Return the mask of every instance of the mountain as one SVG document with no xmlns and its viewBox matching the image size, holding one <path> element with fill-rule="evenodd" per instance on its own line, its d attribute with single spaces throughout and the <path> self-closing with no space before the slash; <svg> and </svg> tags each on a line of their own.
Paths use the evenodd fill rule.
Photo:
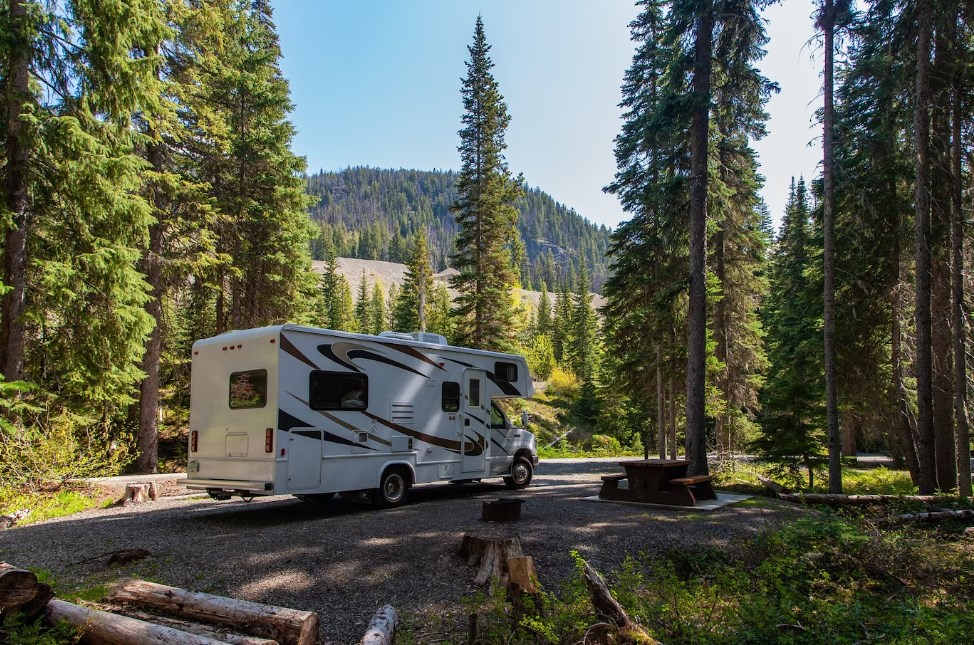
<svg viewBox="0 0 974 645">
<path fill-rule="evenodd" d="M 322 259 L 329 248 L 339 256 L 362 259 L 403 262 L 407 259 L 410 238 L 423 226 L 427 231 L 435 271 L 447 268 L 458 228 L 449 207 L 457 198 L 455 187 L 456 173 L 449 171 L 396 170 L 355 167 L 336 172 L 322 171 L 307 177 L 307 190 L 319 200 L 309 211 L 322 230 L 313 247 L 314 259 Z M 552 290 L 567 280 L 570 285 L 583 261 L 592 277 L 594 291 L 599 293 L 607 275 L 606 253 L 610 231 L 605 225 L 595 225 L 539 189 L 528 187 L 517 205 L 520 214 L 518 226 L 525 249 L 525 262 L 521 271 L 523 287 L 538 290 L 542 281 Z"/>
</svg>

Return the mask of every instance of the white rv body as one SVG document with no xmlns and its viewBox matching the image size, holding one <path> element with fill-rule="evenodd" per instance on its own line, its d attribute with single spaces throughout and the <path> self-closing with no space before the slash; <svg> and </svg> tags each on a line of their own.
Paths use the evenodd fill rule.
<svg viewBox="0 0 974 645">
<path fill-rule="evenodd" d="M 391 471 L 400 473 L 406 484 L 473 480 L 499 476 L 524 484 L 526 461 L 528 483 L 537 461 L 535 438 L 530 432 L 513 426 L 492 403 L 493 399 L 533 396 L 533 386 L 524 357 L 418 341 L 406 334 L 363 335 L 290 325 L 230 332 L 194 343 L 193 350 L 187 487 L 206 490 L 214 497 L 293 494 L 301 497 L 353 491 L 382 490 Z M 400 503 L 394 492 L 385 505 Z M 416 334 L 426 340 L 442 337 Z"/>
</svg>

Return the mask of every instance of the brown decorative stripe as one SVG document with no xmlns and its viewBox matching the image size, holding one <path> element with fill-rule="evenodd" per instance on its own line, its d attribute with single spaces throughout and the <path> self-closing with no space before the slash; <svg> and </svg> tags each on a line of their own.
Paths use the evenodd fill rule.
<svg viewBox="0 0 974 645">
<path fill-rule="evenodd" d="M 414 348 L 409 346 L 408 346 L 382 342 L 380 344 L 387 348 L 395 350 L 427 363 L 441 370 L 446 371 L 442 366 Z"/>
<path fill-rule="evenodd" d="M 320 410 L 313 410 L 317 413 L 350 431 L 355 433 L 366 432 L 343 420 L 327 412 Z M 391 442 L 375 435 L 371 433 L 367 433 L 370 440 L 386 446 L 391 446 Z M 292 397 L 307 407 L 309 403 L 291 392 L 286 392 Z"/>
<path fill-rule="evenodd" d="M 280 345 L 281 349 L 293 357 L 315 369 L 321 369 L 313 362 L 297 349 L 291 341 L 282 332 L 280 339 L 281 340 Z"/>
<path fill-rule="evenodd" d="M 403 434 L 458 454 L 461 454 L 461 445 L 459 441 L 453 441 L 430 435 L 408 428 L 384 419 L 366 411 L 361 412 L 375 421 L 399 432 Z"/>
</svg>

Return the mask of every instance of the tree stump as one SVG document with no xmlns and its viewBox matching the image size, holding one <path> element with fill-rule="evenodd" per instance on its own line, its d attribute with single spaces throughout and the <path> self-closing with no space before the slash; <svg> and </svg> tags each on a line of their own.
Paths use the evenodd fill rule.
<svg viewBox="0 0 974 645">
<path fill-rule="evenodd" d="M 146 483 L 138 483 L 134 484 L 126 484 L 125 491 L 123 498 L 119 501 L 121 505 L 128 505 L 146 502 L 150 500 L 150 484 Z"/>
<path fill-rule="evenodd" d="M 508 560 L 514 558 L 522 558 L 523 554 L 518 537 L 499 537 L 479 536 L 464 534 L 459 549 L 459 556 L 466 558 L 468 566 L 478 566 L 478 570 L 473 583 L 481 587 L 495 579 L 505 586 L 508 582 Z"/>
<path fill-rule="evenodd" d="M 533 562 L 533 558 L 529 556 L 514 558 L 510 558 L 506 561 L 509 574 L 509 585 L 519 592 L 527 594 L 533 594 L 538 593 L 537 576 Z"/>
</svg>

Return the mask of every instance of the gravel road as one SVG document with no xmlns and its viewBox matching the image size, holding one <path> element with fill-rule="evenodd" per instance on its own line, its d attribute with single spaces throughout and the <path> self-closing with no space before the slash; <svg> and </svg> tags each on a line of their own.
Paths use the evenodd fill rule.
<svg viewBox="0 0 974 645">
<path fill-rule="evenodd" d="M 473 592 L 473 571 L 454 554 L 463 533 L 519 534 L 525 554 L 533 556 L 542 583 L 551 590 L 574 572 L 569 552 L 576 549 L 598 569 L 610 572 L 628 554 L 687 544 L 711 545 L 730 549 L 768 526 L 794 519 L 800 508 L 769 500 L 757 505 L 732 506 L 708 513 L 669 510 L 581 500 L 598 492 L 600 475 L 619 473 L 618 458 L 543 461 L 530 488 L 516 494 L 525 500 L 520 521 L 508 526 L 481 522 L 481 501 L 510 494 L 500 481 L 465 485 L 423 485 L 412 489 L 409 503 L 398 509 L 377 512 L 361 501 L 338 498 L 318 508 L 286 496 L 255 500 L 216 502 L 205 499 L 165 499 L 138 506 L 92 510 L 64 518 L 0 532 L 0 560 L 51 573 L 62 585 L 85 586 L 133 575 L 184 588 L 319 612 L 324 643 L 356 643 L 375 609 L 386 603 L 419 616 L 453 615 L 460 610 L 459 598 Z M 121 548 L 145 548 L 153 554 L 144 561 L 110 569 L 96 555 Z"/>
</svg>

